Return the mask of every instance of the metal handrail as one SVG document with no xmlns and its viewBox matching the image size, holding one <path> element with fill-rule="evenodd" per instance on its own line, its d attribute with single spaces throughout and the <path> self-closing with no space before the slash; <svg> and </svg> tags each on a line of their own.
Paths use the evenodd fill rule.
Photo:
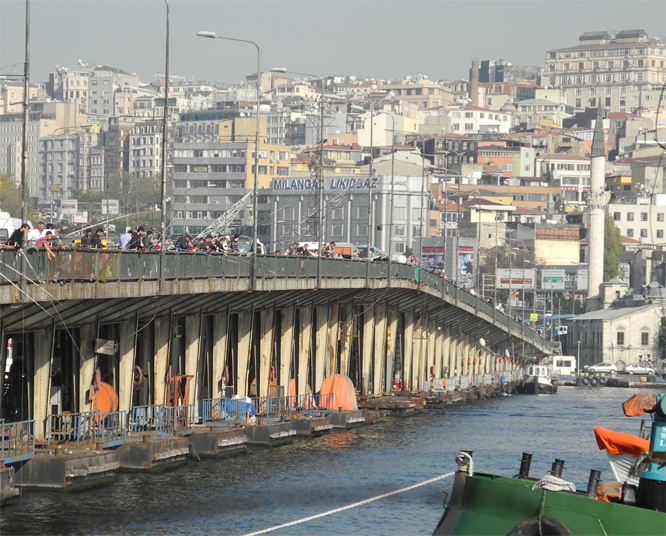
<svg viewBox="0 0 666 536">
<path fill-rule="evenodd" d="M 127 437 L 127 415 L 125 411 L 111 412 L 104 415 L 98 411 L 89 411 L 91 412 L 52 414 L 47 416 L 47 432 L 46 437 L 49 446 L 60 443 L 93 444 L 102 444 L 104 448 L 121 445 Z"/>
<path fill-rule="evenodd" d="M 33 457 L 35 453 L 35 420 L 20 421 L 7 423 L 3 420 L 0 424 L 0 462 L 5 464 L 23 461 L 27 460 Z"/>
</svg>

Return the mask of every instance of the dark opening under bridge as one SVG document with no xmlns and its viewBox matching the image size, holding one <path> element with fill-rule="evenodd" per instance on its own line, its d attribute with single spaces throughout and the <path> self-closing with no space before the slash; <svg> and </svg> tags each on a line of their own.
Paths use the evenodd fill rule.
<svg viewBox="0 0 666 536">
<path fill-rule="evenodd" d="M 270 256 L 246 257 L 166 251 L 162 268 L 158 252 L 61 250 L 49 261 L 44 251 L 33 250 L 22 256 L 9 251 L 0 251 L 0 327 L 2 331 L 0 367 L 6 371 L 10 338 L 12 363 L 6 378 L 0 418 L 17 421 L 35 419 L 37 439 L 45 439 L 49 416 L 66 412 L 78 413 L 91 410 L 89 391 L 97 378 L 113 386 L 119 397 L 119 410 L 130 413 L 131 407 L 174 403 L 174 394 L 186 405 L 231 394 L 266 396 L 317 392 L 324 378 L 335 373 L 349 376 L 363 397 L 389 392 L 396 381 L 403 390 L 422 391 L 435 380 L 503 373 L 516 368 L 526 359 L 551 353 L 551 344 L 524 325 L 507 317 L 489 304 L 432 273 L 409 265 L 353 260 Z M 186 388 L 176 390 L 174 378 L 182 378 Z"/>
</svg>

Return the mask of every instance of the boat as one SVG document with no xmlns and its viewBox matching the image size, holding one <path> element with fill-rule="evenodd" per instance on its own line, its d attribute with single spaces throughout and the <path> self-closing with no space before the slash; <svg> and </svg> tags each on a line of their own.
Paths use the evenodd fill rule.
<svg viewBox="0 0 666 536">
<path fill-rule="evenodd" d="M 631 468 L 639 475 L 635 485 L 630 473 L 615 473 L 622 481 L 600 484 L 600 471 L 591 470 L 587 490 L 576 490 L 574 484 L 562 479 L 564 460 L 556 459 L 549 474 L 540 479 L 529 478 L 532 455 L 524 452 L 517 477 L 508 477 L 475 472 L 473 453 L 461 450 L 456 459 L 458 466 L 451 494 L 443 515 L 434 532 L 435 536 L 448 535 L 570 535 L 574 536 L 664 535 L 666 531 L 666 396 L 646 393 L 631 398 L 623 404 L 625 415 L 632 416 L 649 413 L 653 418 L 649 445 L 631 440 L 621 450 L 617 443 L 627 443 L 628 437 L 604 435 L 604 446 L 613 445 L 608 452 L 630 454 L 636 461 Z"/>
<path fill-rule="evenodd" d="M 555 394 L 557 391 L 557 386 L 553 385 L 551 378 L 550 370 L 547 366 L 537 365 L 530 365 L 521 384 L 516 389 L 518 393 L 525 394 Z"/>
</svg>

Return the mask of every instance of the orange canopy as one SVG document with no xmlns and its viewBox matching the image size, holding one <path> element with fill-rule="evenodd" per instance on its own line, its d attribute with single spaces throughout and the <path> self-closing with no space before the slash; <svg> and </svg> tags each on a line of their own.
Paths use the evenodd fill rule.
<svg viewBox="0 0 666 536">
<path fill-rule="evenodd" d="M 635 457 L 639 457 L 641 453 L 649 450 L 649 441 L 627 433 L 617 432 L 596 426 L 594 430 L 598 445 L 601 450 L 606 450 L 611 454 L 619 454 L 624 453 Z"/>
<path fill-rule="evenodd" d="M 653 393 L 641 393 L 629 399 L 623 403 L 623 408 L 625 415 L 629 417 L 642 415 L 646 413 L 650 413 L 654 411 L 657 401 L 657 395 Z"/>
<path fill-rule="evenodd" d="M 348 377 L 340 375 L 333 375 L 324 379 L 319 395 L 325 395 L 330 393 L 334 393 L 333 400 L 329 403 L 323 402 L 322 404 L 328 407 L 325 409 L 337 410 L 341 407 L 343 411 L 358 411 L 355 390 L 353 383 Z"/>
</svg>

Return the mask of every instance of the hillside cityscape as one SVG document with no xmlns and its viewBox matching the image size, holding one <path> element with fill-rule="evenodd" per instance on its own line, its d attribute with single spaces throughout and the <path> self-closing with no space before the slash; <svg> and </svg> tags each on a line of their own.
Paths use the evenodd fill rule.
<svg viewBox="0 0 666 536">
<path fill-rule="evenodd" d="M 414 263 L 438 272 L 525 319 L 536 314 L 550 338 L 561 336 L 566 351 L 574 352 L 578 343 L 594 356 L 603 330 L 610 329 L 624 362 L 652 361 L 660 325 L 654 309 L 663 298 L 666 195 L 664 172 L 666 53 L 664 39 L 639 29 L 587 32 L 556 49 L 545 51 L 542 66 L 515 65 L 510 58 L 471 60 L 467 79 L 431 80 L 426 74 L 386 80 L 321 73 L 309 74 L 264 67 L 233 86 L 169 73 L 166 103 L 164 72 L 147 81 L 116 66 L 88 63 L 56 67 L 44 81 L 32 81 L 26 98 L 21 77 L 0 75 L 0 172 L 19 190 L 22 182 L 21 153 L 24 100 L 29 102 L 26 184 L 36 218 L 81 229 L 103 223 L 105 233 L 117 236 L 138 225 L 158 229 L 163 164 L 168 184 L 168 238 L 189 234 L 195 240 L 209 234 L 252 236 L 253 226 L 267 254 L 286 251 L 294 242 L 318 250 L 318 225 L 321 217 L 324 241 L 370 247 L 379 256 L 401 261 L 413 255 Z M 618 229 L 618 244 L 606 244 L 606 255 L 616 247 L 618 257 L 604 267 L 604 279 L 598 294 L 589 289 L 589 203 L 594 132 L 603 127 L 605 225 Z M 582 313 L 588 312 L 560 333 L 544 322 Z M 6 198 L 0 209 L 20 218 L 20 206 L 10 206 Z M 598 306 L 586 306 L 587 297 L 596 297 Z M 169 140 L 162 140 L 165 122 Z"/>
</svg>

